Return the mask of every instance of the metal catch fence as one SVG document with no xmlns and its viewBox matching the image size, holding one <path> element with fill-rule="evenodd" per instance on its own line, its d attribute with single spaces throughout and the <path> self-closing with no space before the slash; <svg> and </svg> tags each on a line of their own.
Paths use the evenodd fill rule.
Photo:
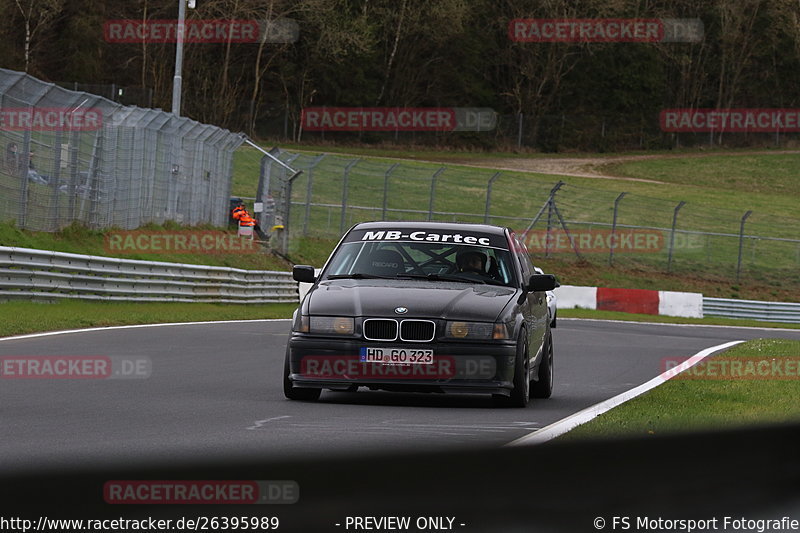
<svg viewBox="0 0 800 533">
<path fill-rule="evenodd" d="M 14 221 L 17 227 L 37 231 L 56 231 L 76 221 L 89 227 L 134 229 L 148 223 L 176 222 L 190 225 L 205 224 L 220 226 L 226 224 L 231 183 L 233 153 L 245 140 L 244 136 L 162 111 L 121 105 L 95 95 L 65 89 L 19 72 L 0 69 L 0 221 Z"/>
<path fill-rule="evenodd" d="M 292 174 L 275 164 L 266 169 L 266 176 L 283 187 L 283 212 L 290 248 L 301 236 L 335 240 L 355 222 L 374 220 L 421 220 L 479 222 L 509 226 L 524 234 L 530 252 L 536 257 L 552 258 L 680 273 L 742 283 L 753 280 L 779 286 L 800 286 L 800 220 L 766 213 L 713 208 L 691 201 L 675 201 L 618 191 L 548 181 L 517 172 L 409 162 L 405 163 L 331 155 L 320 155 L 274 150 L 273 154 L 299 172 Z"/>
</svg>

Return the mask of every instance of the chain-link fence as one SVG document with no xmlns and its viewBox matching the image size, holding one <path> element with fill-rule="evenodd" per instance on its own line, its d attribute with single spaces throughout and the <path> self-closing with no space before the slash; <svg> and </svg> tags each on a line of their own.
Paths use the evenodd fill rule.
<svg viewBox="0 0 800 533">
<path fill-rule="evenodd" d="M 674 201 L 537 179 L 525 174 L 481 169 L 437 167 L 430 164 L 367 160 L 341 156 L 300 154 L 277 150 L 272 153 L 301 173 L 291 176 L 287 170 L 274 164 L 264 169 L 274 188 L 292 201 L 280 203 L 281 216 L 287 221 L 289 246 L 300 237 L 336 239 L 355 222 L 374 220 L 427 220 L 489 223 L 508 226 L 524 233 L 530 253 L 538 257 L 558 257 L 567 261 L 586 261 L 597 264 L 683 273 L 721 279 L 749 278 L 781 284 L 800 284 L 800 220 L 758 213 L 711 208 L 691 202 Z"/>
<path fill-rule="evenodd" d="M 100 96 L 117 103 L 128 106 L 136 106 L 145 108 L 149 108 L 153 107 L 154 92 L 152 88 L 146 87 L 131 87 L 114 84 L 87 84 L 75 82 L 56 82 L 56 85 L 73 91 L 89 93 Z"/>
<path fill-rule="evenodd" d="M 243 143 L 243 137 L 217 127 L 203 124 L 158 110 L 124 106 L 88 93 L 71 91 L 36 79 L 22 73 L 0 69 L 0 221 L 13 220 L 19 228 L 41 231 L 55 231 L 77 220 L 91 228 L 115 227 L 133 229 L 148 223 L 162 223 L 169 220 L 191 225 L 204 223 L 219 226 L 227 224 L 233 153 Z"/>
</svg>

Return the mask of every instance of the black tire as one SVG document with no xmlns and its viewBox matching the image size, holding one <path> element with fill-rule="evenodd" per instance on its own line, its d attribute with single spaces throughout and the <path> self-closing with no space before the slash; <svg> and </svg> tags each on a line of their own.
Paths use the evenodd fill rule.
<svg viewBox="0 0 800 533">
<path fill-rule="evenodd" d="M 287 347 L 283 375 L 283 387 L 285 397 L 291 400 L 312 402 L 318 400 L 321 394 L 321 389 L 317 388 L 295 388 L 292 382 L 289 378 L 290 371 L 289 362 L 289 352 Z"/>
<path fill-rule="evenodd" d="M 529 359 L 527 339 L 524 331 L 523 331 L 517 344 L 517 352 L 516 357 L 513 383 L 514 387 L 509 397 L 498 395 L 493 395 L 493 399 L 498 406 L 517 407 L 523 408 L 528 405 L 530 397 L 530 384 Z"/>
<path fill-rule="evenodd" d="M 543 349 L 543 358 L 539 366 L 538 373 L 538 381 L 531 383 L 531 395 L 535 398 L 550 398 L 553 390 L 554 374 L 552 333 L 548 331 L 545 341 L 545 345 Z"/>
</svg>

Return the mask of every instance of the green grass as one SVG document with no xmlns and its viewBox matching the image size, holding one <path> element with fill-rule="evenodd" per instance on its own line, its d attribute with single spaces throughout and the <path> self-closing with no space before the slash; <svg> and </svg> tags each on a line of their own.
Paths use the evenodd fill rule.
<svg viewBox="0 0 800 533">
<path fill-rule="evenodd" d="M 17 228 L 13 223 L 0 223 L 0 245 L 73 253 L 141 260 L 171 262 L 240 268 L 264 270 L 288 270 L 289 266 L 284 260 L 269 253 L 243 253 L 232 251 L 224 251 L 220 253 L 155 253 L 144 251 L 136 253 L 116 252 L 107 245 L 106 237 L 116 234 L 119 230 L 114 229 L 102 230 L 90 230 L 76 223 L 57 232 L 34 232 Z M 207 226 L 197 227 L 187 227 L 172 223 L 161 225 L 149 224 L 136 231 L 156 234 L 164 232 L 177 233 L 201 231 L 211 231 L 221 235 L 235 235 L 235 230 Z"/>
<path fill-rule="evenodd" d="M 568 185 L 556 196 L 563 214 L 569 220 L 589 220 L 610 223 L 614 200 L 621 191 L 628 193 L 620 208 L 620 224 L 644 223 L 670 228 L 674 208 L 680 200 L 687 202 L 679 217 L 679 229 L 721 230 L 737 234 L 741 217 L 747 209 L 756 212 L 749 222 L 750 226 L 764 221 L 763 236 L 785 236 L 781 223 L 768 224 L 777 217 L 800 218 L 800 210 L 796 201 L 799 184 L 789 176 L 800 174 L 796 156 L 765 154 L 767 155 L 696 157 L 633 162 L 625 164 L 657 165 L 658 161 L 671 166 L 673 177 L 660 183 L 565 176 L 530 172 L 504 171 L 493 187 L 491 215 L 499 222 L 506 223 L 513 218 L 521 219 L 514 226 L 519 226 L 532 219 L 556 182 L 563 181 Z M 446 163 L 447 170 L 438 181 L 434 209 L 438 211 L 472 213 L 482 221 L 488 180 L 496 173 L 491 169 Z M 429 205 L 431 175 L 444 165 L 405 160 L 398 157 L 402 170 L 393 174 L 390 180 L 391 208 L 427 210 Z M 349 205 L 382 206 L 383 174 L 393 161 L 366 156 L 354 168 L 365 167 L 363 173 L 353 172 Z M 350 158 L 344 156 L 331 156 L 316 170 L 312 202 L 339 204 L 341 200 L 341 169 Z M 234 189 L 239 195 L 253 196 L 257 182 L 258 171 L 248 170 L 251 180 L 236 176 Z M 751 191 L 731 185 L 727 170 L 732 166 L 750 174 Z M 306 201 L 306 177 L 300 176 L 294 188 L 294 201 Z M 700 168 L 708 178 L 698 180 L 673 161 L 681 161 L 696 171 Z M 733 161 L 725 166 L 716 163 L 729 158 Z M 773 171 L 781 178 L 768 178 Z M 642 177 L 649 176 L 646 169 L 641 172 Z M 243 168 L 249 165 L 236 163 Z"/>
<path fill-rule="evenodd" d="M 800 158 L 795 154 L 785 154 L 753 155 L 744 153 L 735 155 L 674 158 L 659 158 L 608 164 L 602 168 L 620 176 L 651 179 L 671 183 L 733 190 L 738 192 L 775 194 L 800 196 Z"/>
<path fill-rule="evenodd" d="M 244 145 L 234 152 L 233 165 L 233 171 L 231 195 L 238 197 L 255 197 L 257 191 L 262 153 L 248 145 Z M 245 201 L 249 206 L 253 206 L 251 201 Z"/>
<path fill-rule="evenodd" d="M 620 192 L 626 192 L 618 213 L 617 224 L 661 228 L 664 246 L 654 253 L 617 254 L 614 270 L 607 267 L 606 254 L 588 254 L 582 259 L 599 269 L 638 272 L 640 277 L 657 277 L 669 268 L 675 274 L 746 286 L 749 290 L 715 292 L 714 296 L 745 297 L 761 294 L 766 299 L 784 298 L 785 293 L 800 294 L 800 243 L 785 240 L 745 239 L 742 251 L 742 272 L 740 283 L 735 283 L 739 248 L 738 231 L 745 210 L 754 210 L 745 227 L 746 235 L 796 240 L 800 232 L 800 212 L 796 199 L 799 185 L 791 178 L 798 170 L 795 156 L 777 153 L 759 154 L 745 151 L 700 157 L 696 152 L 632 162 L 641 166 L 635 177 L 668 177 L 657 183 L 505 171 L 493 182 L 489 221 L 523 231 L 545 202 L 553 185 L 560 180 L 566 182 L 555 198 L 561 214 L 576 231 L 607 231 L 612 221 L 614 201 Z M 387 150 L 359 147 L 360 161 L 350 169 L 346 217 L 342 218 L 343 167 L 352 160 L 349 156 L 328 155 L 312 170 L 308 170 L 294 182 L 289 256 L 307 257 L 300 236 L 334 242 L 353 223 L 371 220 L 427 220 L 431 206 L 431 178 L 443 165 L 402 158 L 431 155 L 427 151 L 391 152 L 397 159 L 382 159 L 374 154 L 386 155 Z M 496 171 L 448 163 L 436 180 L 433 221 L 483 222 L 488 181 Z M 670 262 L 669 247 L 674 210 L 680 200 L 686 201 L 677 218 L 677 243 Z M 254 153 L 243 152 L 237 165 L 251 176 L 257 175 Z M 384 175 L 395 161 L 400 163 L 388 180 L 387 213 L 380 210 L 384 200 Z M 302 154 L 292 165 L 306 169 L 319 150 Z M 569 250 L 556 259 L 564 266 L 575 264 L 577 259 Z M 255 189 L 255 180 L 236 176 L 237 187 Z M 690 235 L 694 240 L 691 246 L 680 246 Z M 544 229 L 546 216 L 533 229 Z M 685 232 L 694 230 L 709 233 L 701 236 Z M 468 153 L 452 152 L 463 159 Z M 493 157 L 479 152 L 479 159 Z"/>
<path fill-rule="evenodd" d="M 753 154 L 751 150 L 724 150 L 725 155 L 715 155 L 715 150 L 699 153 L 695 150 L 632 152 L 610 154 L 559 154 L 441 151 L 416 148 L 403 150 L 365 147 L 300 145 L 280 145 L 285 150 L 306 151 L 310 153 L 353 154 L 372 162 L 386 164 L 385 157 L 432 173 L 444 163 L 455 174 L 480 174 L 475 184 L 481 187 L 474 192 L 485 193 L 486 183 L 494 172 L 489 169 L 480 169 L 452 163 L 469 159 L 490 163 L 492 159 L 518 158 L 598 158 L 628 155 L 665 156 L 645 160 L 599 165 L 601 171 L 618 176 L 661 181 L 665 183 L 651 183 L 553 175 L 540 173 L 504 171 L 503 175 L 511 179 L 524 178 L 526 182 L 537 186 L 544 182 L 550 186 L 560 180 L 577 187 L 584 187 L 609 193 L 627 192 L 632 195 L 671 201 L 674 205 L 681 200 L 703 207 L 710 207 L 738 212 L 737 218 L 747 210 L 761 211 L 772 216 L 800 217 L 800 209 L 794 199 L 800 196 L 800 157 L 794 154 L 766 153 Z M 498 199 L 498 211 L 511 211 L 502 200 Z M 422 163 L 414 159 L 428 160 L 436 163 Z M 472 212 L 483 213 L 483 205 L 479 203 L 480 209 Z M 443 200 L 443 206 L 448 207 L 447 201 Z"/>
<path fill-rule="evenodd" d="M 603 414 L 563 436 L 560 440 L 575 440 L 591 438 L 608 438 L 655 435 L 685 431 L 708 430 L 741 426 L 759 423 L 797 422 L 800 418 L 800 375 L 791 379 L 751 379 L 747 378 L 711 379 L 689 379 L 675 378 L 660 386 Z M 797 361 L 800 357 L 800 342 L 781 339 L 758 339 L 738 345 L 714 357 L 742 359 L 751 358 L 789 360 Z"/>
<path fill-rule="evenodd" d="M 434 161 L 458 160 L 466 157 L 485 160 L 513 158 L 585 158 L 608 157 L 610 153 L 572 152 L 544 153 L 528 148 L 512 151 L 501 151 L 477 149 L 471 150 L 441 146 L 432 147 L 422 144 L 391 144 L 372 146 L 361 144 L 328 142 L 320 143 L 303 142 L 299 143 L 278 141 L 274 143 L 266 142 L 262 145 L 266 148 L 278 146 L 286 150 L 302 152 L 350 154 L 397 159 L 418 159 Z M 615 152 L 612 156 L 652 154 L 657 155 L 696 154 L 698 149 L 689 147 L 644 151 L 637 150 Z M 746 153 L 764 149 L 705 147 L 703 153 L 710 154 L 721 152 L 727 153 L 736 152 Z"/>
<path fill-rule="evenodd" d="M 800 324 L 772 322 L 742 319 L 732 319 L 717 317 L 694 318 L 628 313 L 613 311 L 603 311 L 584 309 L 558 309 L 558 318 L 578 318 L 602 320 L 615 320 L 639 322 L 685 324 L 708 325 L 717 325 L 739 327 L 748 327 L 794 329 L 800 329 Z"/>
<path fill-rule="evenodd" d="M 297 304 L 251 304 L 247 305 L 192 303 L 131 303 L 74 301 L 70 300 L 51 304 L 30 302 L 10 302 L 0 303 L 0 337 L 30 333 L 84 328 L 139 324 L 204 321 L 280 318 L 290 318 Z"/>
<path fill-rule="evenodd" d="M 800 157 L 795 154 L 761 154 L 755 155 L 745 153 L 725 156 L 716 155 L 658 158 L 607 164 L 601 168 L 606 172 L 625 177 L 653 179 L 665 182 L 663 190 L 682 191 L 681 198 L 695 202 L 701 206 L 726 208 L 743 214 L 747 210 L 753 210 L 757 216 L 762 215 L 767 220 L 772 217 L 800 217 L 800 208 L 796 199 L 800 196 Z"/>
</svg>

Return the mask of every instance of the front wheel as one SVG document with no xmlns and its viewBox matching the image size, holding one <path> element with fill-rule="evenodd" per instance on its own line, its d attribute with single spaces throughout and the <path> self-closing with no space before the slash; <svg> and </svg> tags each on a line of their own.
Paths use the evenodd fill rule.
<svg viewBox="0 0 800 533">
<path fill-rule="evenodd" d="M 518 342 L 513 383 L 514 387 L 509 397 L 497 395 L 492 396 L 497 405 L 511 407 L 527 407 L 530 397 L 530 366 L 527 339 L 523 331 Z"/>
<path fill-rule="evenodd" d="M 314 401 L 318 400 L 321 394 L 321 389 L 317 388 L 295 388 L 292 382 L 289 378 L 290 371 L 289 352 L 287 347 L 283 375 L 284 375 L 283 384 L 283 388 L 285 397 L 291 400 L 304 401 Z"/>
<path fill-rule="evenodd" d="M 543 350 L 543 358 L 539 366 L 538 375 L 538 381 L 532 383 L 531 393 L 534 398 L 548 398 L 552 395 L 554 378 L 553 361 L 553 348 L 552 333 L 548 331 Z"/>
</svg>

